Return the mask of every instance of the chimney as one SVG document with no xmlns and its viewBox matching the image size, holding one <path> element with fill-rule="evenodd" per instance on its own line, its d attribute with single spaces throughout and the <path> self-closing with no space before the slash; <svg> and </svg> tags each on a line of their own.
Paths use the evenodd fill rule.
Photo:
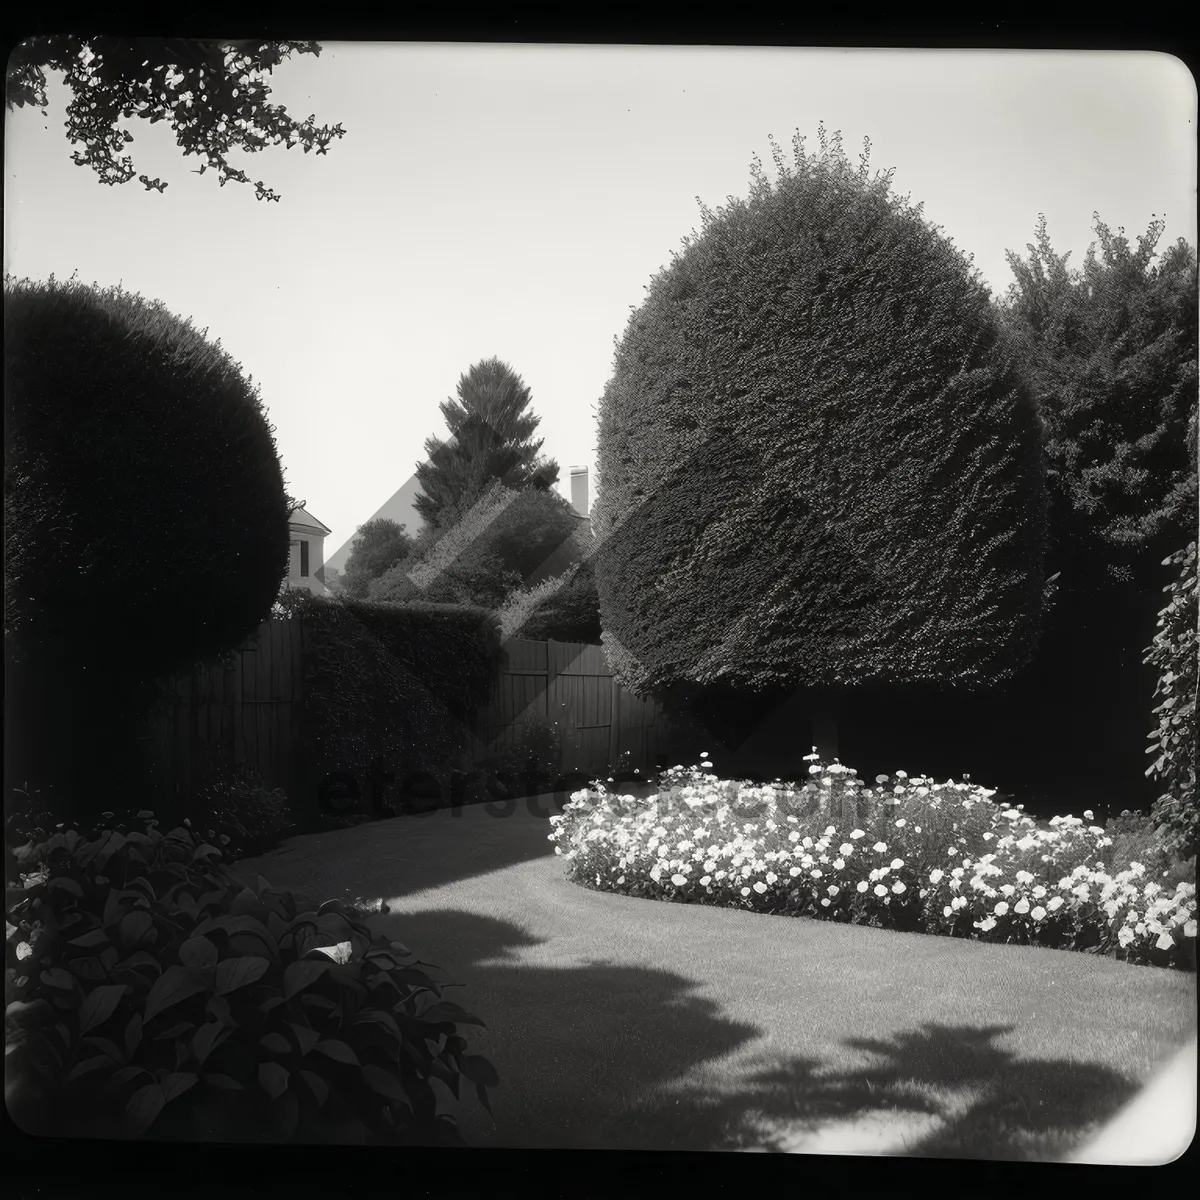
<svg viewBox="0 0 1200 1200">
<path fill-rule="evenodd" d="M 571 503 L 581 517 L 587 517 L 589 506 L 588 483 L 588 467 L 570 467 L 571 497 Z"/>
</svg>

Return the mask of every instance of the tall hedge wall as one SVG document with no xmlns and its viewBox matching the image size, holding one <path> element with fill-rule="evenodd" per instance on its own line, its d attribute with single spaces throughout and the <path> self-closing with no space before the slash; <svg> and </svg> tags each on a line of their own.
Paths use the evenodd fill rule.
<svg viewBox="0 0 1200 1200">
<path fill-rule="evenodd" d="M 750 199 L 704 214 L 703 228 L 650 284 L 645 302 L 629 320 L 599 411 L 599 492 L 593 518 L 601 618 L 614 667 L 627 685 L 640 693 L 684 682 L 753 688 L 934 682 L 973 687 L 1006 677 L 1028 659 L 1038 636 L 1047 497 L 1039 450 L 1040 425 L 1024 382 L 1005 360 L 987 290 L 958 250 L 890 188 L 890 175 L 868 176 L 865 153 L 857 169 L 822 131 L 821 153 L 808 155 L 798 137 L 791 166 L 776 147 L 777 182 L 771 183 L 756 162 Z"/>
</svg>

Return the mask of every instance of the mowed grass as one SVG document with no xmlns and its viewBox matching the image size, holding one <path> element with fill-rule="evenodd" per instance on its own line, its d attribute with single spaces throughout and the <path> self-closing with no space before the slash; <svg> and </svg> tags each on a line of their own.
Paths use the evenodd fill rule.
<svg viewBox="0 0 1200 1200">
<path fill-rule="evenodd" d="M 877 1153 L 1006 1159 L 1063 1158 L 1097 1132 L 1195 1032 L 1195 976 L 1064 951 L 986 944 L 695 905 L 654 902 L 589 890 L 568 882 L 549 841 L 549 822 L 523 805 L 504 818 L 481 807 L 405 818 L 300 839 L 240 870 L 260 872 L 274 884 L 318 897 L 384 899 L 392 911 L 369 917 L 372 926 L 407 944 L 459 985 L 450 996 L 488 1023 L 467 1029 L 472 1049 L 491 1058 L 502 1076 L 493 1098 L 494 1123 L 474 1101 L 448 1102 L 471 1143 L 492 1146 Z"/>
</svg>

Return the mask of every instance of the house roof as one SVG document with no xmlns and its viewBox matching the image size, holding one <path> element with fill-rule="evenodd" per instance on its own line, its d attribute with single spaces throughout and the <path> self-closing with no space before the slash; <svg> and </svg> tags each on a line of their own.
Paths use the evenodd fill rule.
<svg viewBox="0 0 1200 1200">
<path fill-rule="evenodd" d="M 330 534 L 331 530 L 308 512 L 303 505 L 291 511 L 289 515 L 289 528 L 324 535 Z"/>
</svg>

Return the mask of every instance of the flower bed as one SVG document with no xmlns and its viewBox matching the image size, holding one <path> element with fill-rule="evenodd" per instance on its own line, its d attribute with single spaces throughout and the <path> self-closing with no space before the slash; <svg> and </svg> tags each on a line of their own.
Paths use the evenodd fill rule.
<svg viewBox="0 0 1200 1200">
<path fill-rule="evenodd" d="M 644 898 L 738 907 L 766 913 L 813 917 L 894 929 L 1107 954 L 1136 963 L 1195 970 L 1196 909 L 1194 863 L 1117 861 L 1118 848 L 1102 827 L 1071 816 L 1053 818 L 1046 829 L 1016 808 L 1002 808 L 990 799 L 997 793 L 967 781 L 940 783 L 900 771 L 864 786 L 852 768 L 819 762 L 813 753 L 808 783 L 755 786 L 679 766 L 662 774 L 657 792 L 645 800 L 609 793 L 600 780 L 573 795 L 549 834 L 575 883 Z"/>
</svg>

